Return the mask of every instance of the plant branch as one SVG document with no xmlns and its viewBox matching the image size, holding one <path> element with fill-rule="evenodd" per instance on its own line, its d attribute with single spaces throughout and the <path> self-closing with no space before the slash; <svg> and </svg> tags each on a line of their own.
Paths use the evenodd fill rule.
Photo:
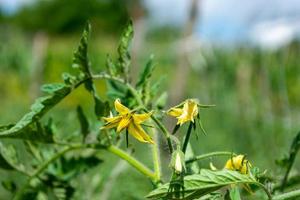
<svg viewBox="0 0 300 200">
<path fill-rule="evenodd" d="M 296 190 L 289 192 L 274 196 L 272 199 L 275 200 L 282 200 L 289 199 L 293 197 L 295 198 L 296 197 L 300 197 L 300 189 L 299 189 L 297 190 Z"/>
<path fill-rule="evenodd" d="M 236 155 L 235 153 L 223 151 L 218 151 L 220 152 L 213 152 L 205 154 L 200 155 L 192 158 L 185 161 L 187 165 L 188 164 L 199 160 L 205 159 L 216 156 L 227 156 Z"/>
<path fill-rule="evenodd" d="M 112 145 L 106 148 L 109 152 L 110 152 L 125 160 L 132 166 L 140 172 L 148 177 L 152 180 L 154 181 L 156 180 L 156 176 L 155 173 L 154 173 L 143 164 L 134 158 L 124 151 Z"/>
</svg>

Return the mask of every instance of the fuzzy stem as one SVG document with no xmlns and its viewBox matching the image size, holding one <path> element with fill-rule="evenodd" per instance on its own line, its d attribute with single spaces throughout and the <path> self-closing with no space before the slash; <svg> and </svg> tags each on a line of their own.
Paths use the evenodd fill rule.
<svg viewBox="0 0 300 200">
<path fill-rule="evenodd" d="M 213 152 L 197 156 L 193 158 L 189 159 L 185 161 L 186 163 L 187 164 L 200 160 L 216 156 L 228 156 L 235 155 L 234 153 L 230 152 L 222 151 L 218 151 L 220 152 Z"/>
<path fill-rule="evenodd" d="M 156 175 L 156 179 L 158 182 L 161 178 L 161 174 L 160 159 L 159 154 L 160 156 L 159 152 L 158 141 L 157 135 L 155 130 L 154 132 L 152 129 L 154 144 L 150 147 L 152 147 L 152 153 L 154 169 Z"/>
<path fill-rule="evenodd" d="M 156 180 L 156 175 L 149 169 L 143 164 L 128 154 L 124 151 L 112 145 L 108 147 L 107 146 L 107 150 L 112 153 L 125 160 L 132 166 L 140 172 L 151 179 L 152 180 Z"/>
</svg>

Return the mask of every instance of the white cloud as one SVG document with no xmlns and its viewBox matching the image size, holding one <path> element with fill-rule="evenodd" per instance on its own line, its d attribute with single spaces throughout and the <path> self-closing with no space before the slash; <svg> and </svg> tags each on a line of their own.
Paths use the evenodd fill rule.
<svg viewBox="0 0 300 200">
<path fill-rule="evenodd" d="M 279 19 L 281 20 L 267 21 L 259 23 L 254 27 L 252 31 L 251 38 L 254 42 L 264 47 L 271 48 L 277 48 L 288 43 L 292 41 L 294 37 L 296 37 L 299 33 L 300 27 L 300 23 L 297 21 L 288 21 L 285 19 Z"/>
</svg>

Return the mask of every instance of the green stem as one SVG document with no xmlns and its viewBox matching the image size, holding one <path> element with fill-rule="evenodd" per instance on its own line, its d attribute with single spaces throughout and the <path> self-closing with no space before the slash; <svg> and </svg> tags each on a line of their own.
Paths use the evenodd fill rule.
<svg viewBox="0 0 300 200">
<path fill-rule="evenodd" d="M 124 80 L 113 76 L 109 75 L 105 73 L 101 73 L 103 74 L 92 75 L 92 78 L 95 79 L 106 79 L 118 82 L 122 84 L 126 83 L 125 82 Z"/>
<path fill-rule="evenodd" d="M 299 189 L 297 190 L 296 190 L 282 194 L 274 196 L 272 199 L 275 200 L 282 200 L 289 199 L 293 197 L 300 197 L 300 189 Z"/>
<path fill-rule="evenodd" d="M 153 134 L 152 134 L 154 142 L 154 143 L 155 144 L 151 145 L 152 149 L 152 153 L 154 169 L 156 175 L 156 179 L 158 182 L 161 178 L 161 173 L 160 160 L 159 153 L 158 140 L 156 132 L 151 129 Z"/>
<path fill-rule="evenodd" d="M 171 139 L 170 134 L 163 124 L 153 115 L 151 115 L 152 120 L 154 121 L 162 132 L 167 141 L 167 143 L 171 154 L 173 152 L 173 148 Z M 146 108 L 145 110 L 144 108 L 145 112 L 149 112 Z"/>
<path fill-rule="evenodd" d="M 218 152 L 213 152 L 197 156 L 193 158 L 186 160 L 186 164 L 187 164 L 200 160 L 205 159 L 216 156 L 226 156 L 237 155 L 231 152 L 221 151 Z"/>
<path fill-rule="evenodd" d="M 193 125 L 191 121 L 190 123 L 187 131 L 187 134 L 186 134 L 182 149 L 182 152 L 185 153 L 190 139 L 190 137 L 192 130 Z"/>
<path fill-rule="evenodd" d="M 112 145 L 106 148 L 109 152 L 110 152 L 125 160 L 132 166 L 140 172 L 151 179 L 151 180 L 156 181 L 156 177 L 155 173 L 154 173 L 144 165 L 134 158 L 128 154 L 124 151 Z"/>
<path fill-rule="evenodd" d="M 258 182 L 255 182 L 257 183 L 253 183 L 255 184 L 263 189 L 264 191 L 267 195 L 269 200 L 273 200 L 271 193 L 270 193 L 266 187 L 262 184 Z"/>
</svg>

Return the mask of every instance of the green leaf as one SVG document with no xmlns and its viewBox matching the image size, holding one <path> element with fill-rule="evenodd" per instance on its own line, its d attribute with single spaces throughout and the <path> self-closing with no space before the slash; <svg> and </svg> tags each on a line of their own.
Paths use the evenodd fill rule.
<svg viewBox="0 0 300 200">
<path fill-rule="evenodd" d="M 78 106 L 77 109 L 77 116 L 80 123 L 81 131 L 82 136 L 83 134 L 83 141 L 84 141 L 86 137 L 89 133 L 90 132 L 89 127 L 89 123 L 85 115 L 81 106 Z"/>
<path fill-rule="evenodd" d="M 0 168 L 7 170 L 13 170 L 22 171 L 24 170 L 24 166 L 20 163 L 18 157 L 17 152 L 14 146 L 13 145 L 9 145 L 7 146 L 0 143 Z"/>
<path fill-rule="evenodd" d="M 51 94 L 43 97 L 38 98 L 35 102 L 31 107 L 31 111 L 23 116 L 15 125 L 6 130 L 0 132 L 0 138 L 15 138 L 22 139 L 39 141 L 44 142 L 52 142 L 53 140 L 52 135 L 47 135 L 46 132 L 42 131 L 41 127 L 38 122 L 41 117 L 42 117 L 52 108 L 71 92 L 71 87 L 69 86 L 57 87 L 56 83 L 56 86 L 50 87 L 50 85 L 47 86 L 49 93 L 51 90 Z"/>
<path fill-rule="evenodd" d="M 137 88 L 142 88 L 149 80 L 150 79 L 155 66 L 153 62 L 154 56 L 152 55 L 151 54 L 150 58 L 142 71 L 139 76 L 139 78 L 136 85 Z"/>
<path fill-rule="evenodd" d="M 228 190 L 227 191 L 227 192 L 224 198 L 226 199 L 224 200 L 241 200 L 240 192 L 238 187 L 234 186 L 232 186 L 234 187 Z"/>
<path fill-rule="evenodd" d="M 7 190 L 11 192 L 15 192 L 17 188 L 15 183 L 11 181 L 3 181 L 1 182 L 4 189 L 5 188 Z"/>
<path fill-rule="evenodd" d="M 131 59 L 129 48 L 131 41 L 132 40 L 134 31 L 133 30 L 133 25 L 132 21 L 129 21 L 121 36 L 120 42 L 118 48 L 118 55 L 119 55 L 118 59 L 119 63 L 118 68 L 119 71 L 126 76 L 128 76 L 129 71 L 129 67 Z"/>
<path fill-rule="evenodd" d="M 115 64 L 114 64 L 110 55 L 108 54 L 106 58 L 106 67 L 110 75 L 115 76 L 116 76 L 118 72 L 117 73 L 117 68 Z"/>
<path fill-rule="evenodd" d="M 296 157 L 297 154 L 300 148 L 300 132 L 298 132 L 298 133 L 295 138 L 294 138 L 290 148 L 289 154 L 287 158 L 280 160 L 282 161 L 276 161 L 279 163 L 283 166 L 286 167 L 286 172 L 282 181 L 281 186 L 281 190 L 283 191 L 285 187 L 289 174 L 290 171 L 295 161 Z"/>
<path fill-rule="evenodd" d="M 87 23 L 82 34 L 79 44 L 73 55 L 73 65 L 71 65 L 75 68 L 77 68 L 84 74 L 85 78 L 90 77 L 90 68 L 89 70 L 90 64 L 88 58 L 88 42 L 91 29 L 91 27 L 90 23 Z"/>
<path fill-rule="evenodd" d="M 106 102 L 101 101 L 98 97 L 94 97 L 95 105 L 95 112 L 97 117 L 99 118 L 103 116 L 107 116 L 109 113 L 110 109 L 109 102 L 105 101 Z"/>
<path fill-rule="evenodd" d="M 46 84 L 42 85 L 41 90 L 46 93 L 52 94 L 59 90 L 63 89 L 65 86 L 65 84 L 61 83 L 53 83 L 51 84 Z"/>
<path fill-rule="evenodd" d="M 92 168 L 95 167 L 103 162 L 102 160 L 98 158 L 95 154 L 91 154 L 89 155 L 80 155 L 76 157 L 66 158 L 67 157 L 62 157 L 53 165 L 49 169 L 48 174 L 50 174 L 59 178 L 60 180 L 65 181 L 69 181 L 74 178 Z"/>
<path fill-rule="evenodd" d="M 226 169 L 218 171 L 214 171 L 205 169 L 202 169 L 199 174 L 196 174 L 184 177 L 184 198 L 185 200 L 198 198 L 217 190 L 225 186 L 233 184 L 254 184 L 258 185 L 259 184 L 255 179 L 255 178 L 249 175 L 240 174 L 239 172 L 227 170 Z M 172 193 L 168 192 L 169 188 L 169 182 L 156 189 L 151 192 L 147 196 L 147 198 L 156 199 L 165 198 L 169 200 L 174 199 Z"/>
<path fill-rule="evenodd" d="M 91 30 L 91 26 L 88 22 L 82 34 L 77 50 L 74 52 L 73 57 L 73 67 L 79 69 L 83 80 L 85 80 L 84 84 L 86 89 L 93 95 L 95 106 L 95 113 L 97 117 L 101 117 L 105 115 L 106 113 L 106 103 L 102 101 L 101 100 L 97 94 L 96 91 L 92 78 L 92 74 L 90 70 L 90 62 L 88 56 L 88 43 L 89 37 Z"/>
</svg>

